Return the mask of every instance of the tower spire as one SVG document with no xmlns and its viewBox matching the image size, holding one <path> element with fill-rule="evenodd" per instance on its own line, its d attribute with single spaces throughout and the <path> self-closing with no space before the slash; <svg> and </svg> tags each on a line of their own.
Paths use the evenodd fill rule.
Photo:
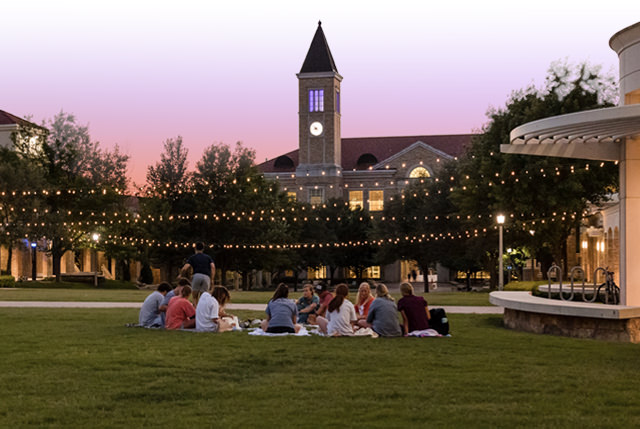
<svg viewBox="0 0 640 429">
<path fill-rule="evenodd" d="M 321 21 L 318 21 L 318 27 L 314 36 L 300 72 L 301 73 L 332 72 L 338 72 L 321 25 Z"/>
</svg>

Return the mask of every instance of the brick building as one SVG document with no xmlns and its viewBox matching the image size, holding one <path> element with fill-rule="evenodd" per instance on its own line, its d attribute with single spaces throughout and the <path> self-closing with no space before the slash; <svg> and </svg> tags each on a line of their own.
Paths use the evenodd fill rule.
<svg viewBox="0 0 640 429">
<path fill-rule="evenodd" d="M 443 162 L 454 159 L 461 154 L 473 134 L 343 138 L 341 134 L 341 86 L 343 78 L 338 71 L 320 23 L 298 75 L 299 137 L 297 149 L 262 163 L 259 167 L 266 177 L 279 181 L 281 187 L 293 198 L 316 205 L 321 204 L 331 198 L 342 198 L 354 206 L 361 206 L 372 212 L 383 210 L 385 203 L 403 190 L 412 180 L 432 176 Z M 370 267 L 369 277 L 378 278 L 382 276 L 389 281 L 397 281 L 407 278 L 407 274 L 417 267 L 410 260 L 383 267 Z M 323 272 L 310 272 L 309 276 L 325 277 Z M 439 275 L 444 281 L 449 275 L 441 269 Z"/>
</svg>

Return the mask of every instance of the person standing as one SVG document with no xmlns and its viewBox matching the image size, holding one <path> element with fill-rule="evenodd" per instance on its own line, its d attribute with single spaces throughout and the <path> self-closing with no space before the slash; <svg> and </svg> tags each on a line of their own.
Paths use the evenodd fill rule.
<svg viewBox="0 0 640 429">
<path fill-rule="evenodd" d="M 208 255 L 204 253 L 204 243 L 198 241 L 195 245 L 195 254 L 189 257 L 182 269 L 183 272 L 191 268 L 193 269 L 193 275 L 191 283 L 193 300 L 196 307 L 201 294 L 209 290 L 215 275 L 215 264 L 212 258 Z"/>
</svg>

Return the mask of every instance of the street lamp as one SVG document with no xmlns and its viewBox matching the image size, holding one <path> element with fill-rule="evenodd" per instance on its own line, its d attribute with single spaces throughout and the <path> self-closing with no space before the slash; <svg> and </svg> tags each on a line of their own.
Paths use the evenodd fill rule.
<svg viewBox="0 0 640 429">
<path fill-rule="evenodd" d="M 31 242 L 32 254 L 32 281 L 36 281 L 37 274 L 36 259 L 37 246 L 37 242 Z"/>
<path fill-rule="evenodd" d="M 97 268 L 98 263 L 97 250 L 95 246 L 96 246 L 99 239 L 99 234 L 94 232 L 92 235 L 92 238 L 95 243 L 94 247 L 92 250 L 92 268 L 94 269 L 93 273 L 94 281 L 94 286 L 97 287 L 98 285 L 98 266 Z"/>
<path fill-rule="evenodd" d="M 502 291 L 504 287 L 503 270 L 503 261 L 502 257 L 503 251 L 503 225 L 505 221 L 505 215 L 499 214 L 496 218 L 499 228 L 499 262 L 498 285 L 498 291 Z"/>
</svg>

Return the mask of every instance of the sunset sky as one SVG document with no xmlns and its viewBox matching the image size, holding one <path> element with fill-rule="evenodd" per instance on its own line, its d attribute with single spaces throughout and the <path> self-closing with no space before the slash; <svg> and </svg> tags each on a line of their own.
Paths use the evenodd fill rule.
<svg viewBox="0 0 640 429">
<path fill-rule="evenodd" d="M 0 109 L 21 116 L 31 115 L 37 124 L 63 110 L 75 114 L 80 124 L 89 124 L 92 137 L 108 148 L 116 144 L 130 157 L 129 174 L 138 185 L 144 183 L 147 166 L 158 161 L 164 139 L 181 135 L 190 153 L 191 168 L 206 147 L 215 142 L 234 144 L 237 140 L 256 150 L 258 162 L 297 148 L 297 74 L 301 66 L 320 19 L 339 72 L 342 76 L 342 136 L 347 137 L 469 133 L 483 127 L 488 107 L 502 107 L 511 91 L 533 84 L 541 86 L 551 62 L 566 58 L 573 63 L 587 60 L 618 76 L 617 56 L 608 46 L 609 37 L 640 19 L 640 4 L 636 1 L 539 1 L 535 2 L 473 1 L 430 2 L 426 1 L 162 1 L 26 1 L 2 4 L 2 69 L 0 73 Z"/>
</svg>

